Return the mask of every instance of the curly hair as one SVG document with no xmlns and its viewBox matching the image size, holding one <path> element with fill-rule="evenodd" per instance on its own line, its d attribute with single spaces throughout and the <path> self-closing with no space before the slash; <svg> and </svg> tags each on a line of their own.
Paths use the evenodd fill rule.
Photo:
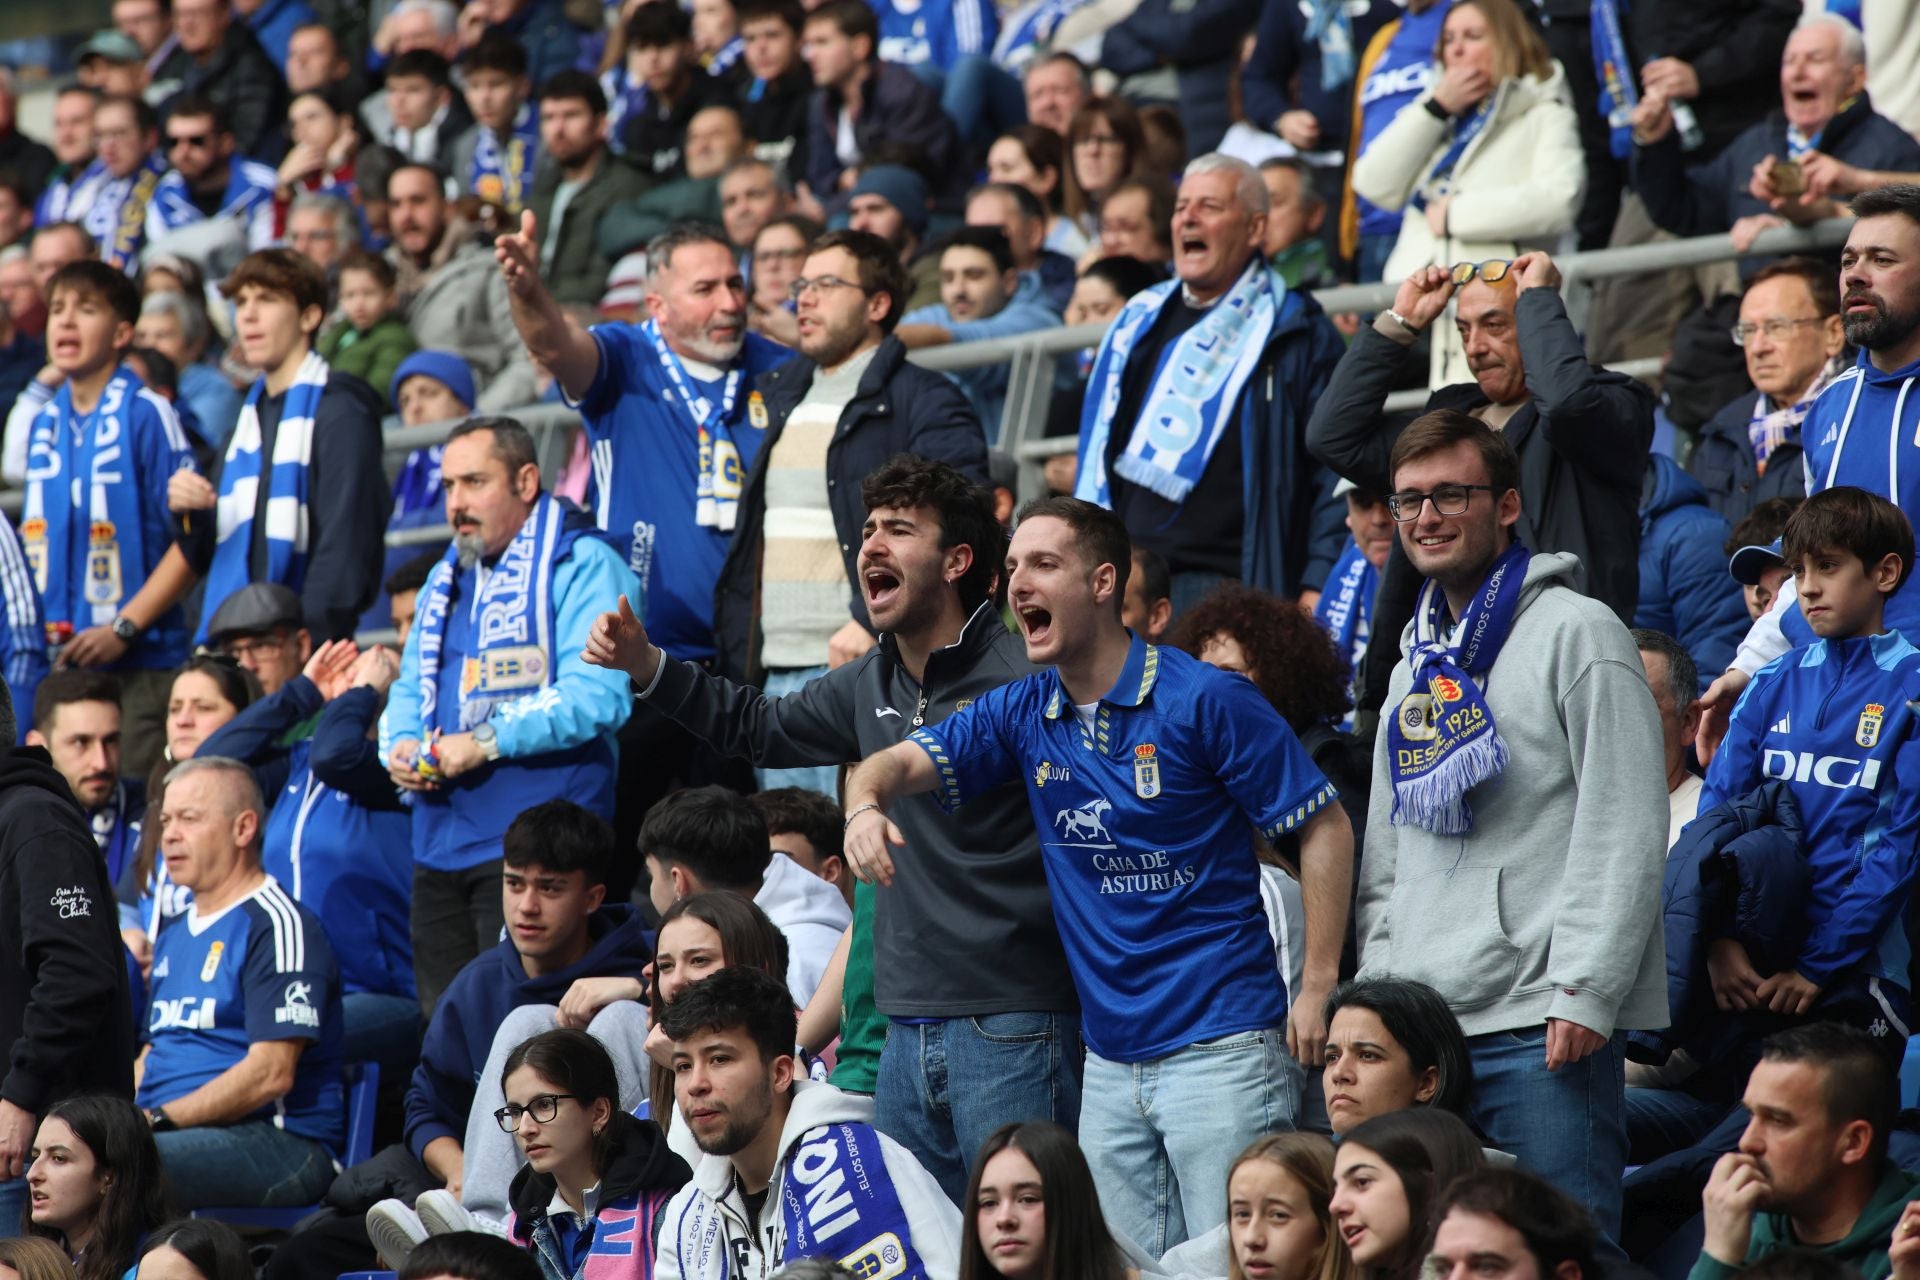
<svg viewBox="0 0 1920 1280">
<path fill-rule="evenodd" d="M 1239 584 L 1226 584 L 1214 589 L 1179 619 L 1170 643 L 1197 658 L 1211 638 L 1225 635 L 1240 644 L 1256 687 L 1297 734 L 1316 724 L 1338 721 L 1350 707 L 1347 668 L 1329 634 L 1297 603 Z"/>
</svg>

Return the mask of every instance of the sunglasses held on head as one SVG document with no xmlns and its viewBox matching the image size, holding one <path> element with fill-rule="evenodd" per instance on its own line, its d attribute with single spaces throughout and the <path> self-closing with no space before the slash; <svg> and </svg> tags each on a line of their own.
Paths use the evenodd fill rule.
<svg viewBox="0 0 1920 1280">
<path fill-rule="evenodd" d="M 1489 284 L 1497 284 L 1508 277 L 1513 264 L 1511 260 L 1491 259 L 1476 263 L 1459 262 L 1448 269 L 1450 278 L 1456 286 L 1463 286 L 1478 278 Z"/>
</svg>

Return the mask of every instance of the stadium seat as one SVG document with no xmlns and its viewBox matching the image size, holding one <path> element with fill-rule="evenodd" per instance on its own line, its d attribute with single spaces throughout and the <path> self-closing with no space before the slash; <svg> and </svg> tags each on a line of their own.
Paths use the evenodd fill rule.
<svg viewBox="0 0 1920 1280">
<path fill-rule="evenodd" d="M 348 1063 L 343 1070 L 343 1081 L 347 1095 L 347 1140 L 342 1166 L 349 1167 L 363 1162 L 372 1156 L 376 1104 L 379 1087 L 379 1069 L 377 1063 Z M 194 1211 L 192 1217 L 214 1219 L 238 1228 L 289 1230 L 302 1219 L 322 1206 L 314 1205 L 272 1208 L 238 1206 L 205 1208 Z"/>
</svg>

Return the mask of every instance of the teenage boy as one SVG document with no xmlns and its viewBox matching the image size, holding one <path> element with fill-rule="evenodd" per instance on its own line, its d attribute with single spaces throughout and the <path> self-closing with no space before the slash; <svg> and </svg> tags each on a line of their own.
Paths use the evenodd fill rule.
<svg viewBox="0 0 1920 1280">
<path fill-rule="evenodd" d="M 371 131 L 376 141 L 394 148 L 410 161 L 433 165 L 443 173 L 457 173 L 455 150 L 472 126 L 472 117 L 464 100 L 453 87 L 448 59 L 432 49 L 416 49 L 397 54 L 389 65 L 384 95 L 391 123 L 384 135 L 376 128 Z M 374 105 L 370 102 L 364 112 L 371 119 Z"/>
<path fill-rule="evenodd" d="M 644 4 L 635 9 L 626 26 L 631 76 L 643 87 L 642 99 L 621 121 L 623 149 L 630 162 L 656 183 L 682 176 L 685 171 L 684 144 L 689 123 L 697 112 L 709 105 L 732 104 L 732 95 L 725 81 L 702 73 L 692 41 L 690 17 L 676 4 Z"/>
<path fill-rule="evenodd" d="M 986 1138 L 1006 1123 L 1046 1119 L 1073 1128 L 1080 1109 L 1079 1005 L 1055 925 L 1036 833 L 1022 789 L 1012 783 L 983 794 L 949 818 L 930 795 L 902 803 L 897 817 L 920 856 L 916 874 L 883 894 L 870 884 L 857 884 L 837 1020 L 841 1042 L 833 1083 L 874 1095 L 879 1124 L 912 1151 L 957 1203 L 963 1199 L 970 1163 Z M 855 576 L 880 642 L 865 655 L 784 696 L 768 696 L 661 653 L 625 608 L 596 623 L 587 658 L 628 672 L 643 703 L 724 751 L 773 768 L 839 764 L 895 745 L 921 721 L 937 724 L 984 693 L 1032 672 L 1020 640 L 1004 626 L 993 600 L 993 581 L 1004 558 L 1005 538 L 989 492 L 945 462 L 901 455 L 867 476 L 861 486 L 866 513 Z M 946 1063 L 938 1075 L 922 1068 L 930 1056 Z M 835 805 L 834 848 L 840 852 L 841 823 Z"/>
<path fill-rule="evenodd" d="M 802 171 L 812 77 L 799 52 L 805 13 L 798 0 L 739 0 L 736 9 L 743 47 L 741 64 L 747 69 L 735 88 L 745 134 L 754 141 L 754 157 L 773 165 L 789 186 Z"/>
<path fill-rule="evenodd" d="M 187 655 L 190 631 L 178 602 L 193 580 L 185 557 L 173 549 L 167 513 L 168 478 L 180 472 L 198 481 L 187 440 L 171 406 L 121 362 L 137 323 L 140 298 L 127 275 L 99 261 L 80 261 L 61 268 L 50 283 L 49 358 L 66 381 L 31 423 L 26 493 L 20 530 L 28 566 L 42 598 L 48 645 L 58 649 L 57 665 L 112 670 L 121 677 L 130 771 L 141 777 L 157 758 L 171 673 Z"/>
<path fill-rule="evenodd" d="M 689 1182 L 667 1207 L 655 1257 L 655 1280 L 762 1280 L 793 1261 L 821 1254 L 836 1260 L 857 1276 L 902 1276 L 910 1280 L 949 1280 L 959 1273 L 960 1215 L 937 1184 L 908 1151 L 874 1128 L 867 1101 L 805 1078 L 793 1055 L 797 1022 L 785 984 L 757 969 L 733 966 L 687 987 L 662 1016 L 672 1051 L 676 1106 L 703 1154 Z"/>
<path fill-rule="evenodd" d="M 1843 485 L 1812 496 L 1790 517 L 1781 543 L 1785 561 L 1795 575 L 1800 610 L 1818 638 L 1762 667 L 1735 707 L 1726 737 L 1711 764 L 1698 809 L 1703 815 L 1773 779 L 1785 783 L 1801 813 L 1812 882 L 1804 910 L 1809 929 L 1793 967 L 1761 975 L 1737 940 L 1717 942 L 1727 979 L 1716 973 L 1715 991 L 1730 983 L 1732 1007 L 1851 1023 L 1877 1035 L 1896 1060 L 1901 1050 L 1889 1027 L 1909 1024 L 1911 950 L 1902 917 L 1916 874 L 1916 826 L 1920 821 L 1920 730 L 1912 700 L 1920 697 L 1920 650 L 1884 622 L 1885 603 L 1910 574 L 1916 547 L 1908 518 L 1888 500 L 1858 488 Z"/>
<path fill-rule="evenodd" d="M 1352 876 L 1352 833 L 1334 788 L 1317 770 L 1283 720 L 1249 682 L 1129 634 L 1119 618 L 1132 556 L 1125 527 L 1114 513 L 1078 499 L 1054 498 L 1029 503 L 1021 513 L 1006 561 L 1009 594 L 1032 664 L 1051 668 L 989 692 L 955 715 L 864 761 L 846 783 L 846 850 L 857 874 L 890 885 L 903 836 L 886 811 L 900 798 L 932 791 L 948 809 L 1015 779 L 1025 780 L 1068 962 L 1082 1001 L 1087 1058 L 1079 1135 L 1112 1225 L 1156 1256 L 1226 1217 L 1218 1156 L 1299 1117 L 1298 1075 L 1284 1054 L 1317 1066 L 1325 1033 L 1320 1011 L 1337 971 Z M 1305 978 L 1290 994 L 1275 965 L 1248 825 L 1269 839 L 1298 836 L 1306 912 Z M 919 873 L 917 847 L 903 855 L 900 878 Z M 1195 984 L 1205 984 L 1209 1000 L 1190 1000 Z"/>
<path fill-rule="evenodd" d="M 169 485 L 169 505 L 179 518 L 181 546 L 194 571 L 206 578 L 201 640 L 220 603 L 248 582 L 278 582 L 300 594 L 313 643 L 348 637 L 379 586 L 390 492 L 383 467 L 380 396 L 359 378 L 333 372 L 312 346 L 327 309 L 327 281 L 316 265 L 290 249 L 268 249 L 248 255 L 221 288 L 235 306 L 237 343 L 244 364 L 264 371 L 249 391 L 215 480 L 178 472 Z"/>
<path fill-rule="evenodd" d="M 475 123 L 456 143 L 452 174 L 461 192 L 512 217 L 525 207 L 532 190 L 539 145 L 539 120 L 531 103 L 527 50 L 516 40 L 506 36 L 488 36 L 473 47 L 460 59 L 465 78 L 464 96 Z"/>
</svg>

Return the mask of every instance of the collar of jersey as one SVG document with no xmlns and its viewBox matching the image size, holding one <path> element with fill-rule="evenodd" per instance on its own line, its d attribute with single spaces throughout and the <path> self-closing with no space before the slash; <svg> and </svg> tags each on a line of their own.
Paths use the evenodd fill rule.
<svg viewBox="0 0 1920 1280">
<path fill-rule="evenodd" d="M 1157 679 L 1159 664 L 1159 647 L 1146 643 L 1138 634 L 1130 633 L 1131 641 L 1127 659 L 1112 689 L 1098 701 L 1103 706 L 1138 707 L 1146 701 Z M 1073 706 L 1056 669 L 1053 675 L 1055 688 L 1044 713 L 1048 720 L 1058 719 L 1069 712 Z"/>
</svg>

